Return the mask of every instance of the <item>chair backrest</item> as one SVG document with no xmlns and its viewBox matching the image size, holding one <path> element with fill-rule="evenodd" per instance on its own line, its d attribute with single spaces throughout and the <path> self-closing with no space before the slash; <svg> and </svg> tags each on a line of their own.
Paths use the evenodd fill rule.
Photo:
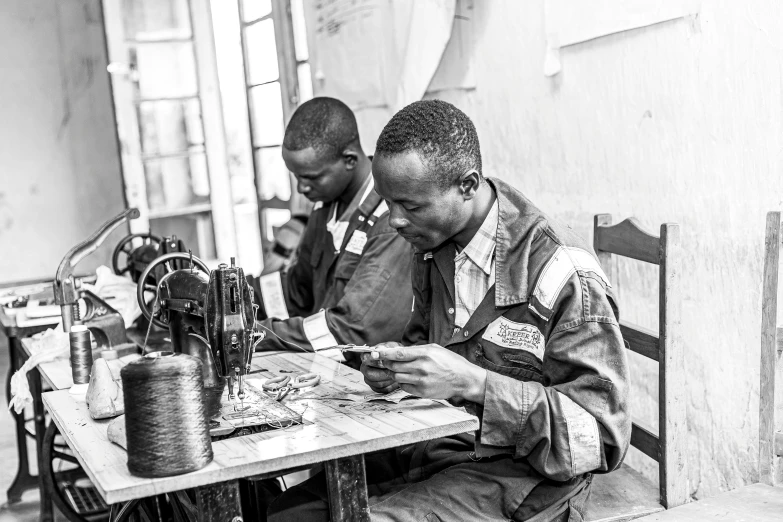
<svg viewBox="0 0 783 522">
<path fill-rule="evenodd" d="M 781 219 L 781 212 L 768 212 L 766 222 L 765 250 L 762 295 L 762 315 L 760 383 L 759 452 L 759 481 L 771 485 L 783 485 L 783 417 L 783 321 L 778 320 L 778 305 L 783 306 L 783 284 L 781 284 L 781 246 L 783 242 L 783 223 Z"/>
<path fill-rule="evenodd" d="M 633 217 L 613 226 L 611 214 L 599 214 L 594 217 L 594 249 L 611 283 L 618 284 L 612 254 L 627 257 L 659 266 L 659 327 L 657 332 L 620 320 L 620 327 L 627 348 L 659 363 L 659 432 L 657 436 L 647 429 L 634 422 L 632 429 L 631 444 L 658 463 L 661 504 L 665 507 L 671 508 L 685 503 L 688 496 L 685 449 L 687 428 L 686 420 L 685 376 L 681 334 L 682 270 L 682 257 L 680 251 L 679 224 L 661 224 L 659 237 L 643 230 Z"/>
</svg>

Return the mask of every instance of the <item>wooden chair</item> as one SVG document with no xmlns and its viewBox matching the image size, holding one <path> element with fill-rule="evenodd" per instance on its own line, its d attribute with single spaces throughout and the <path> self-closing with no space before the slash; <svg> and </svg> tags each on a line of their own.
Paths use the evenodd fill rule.
<svg viewBox="0 0 783 522">
<path fill-rule="evenodd" d="M 659 464 L 659 492 L 653 483 L 626 465 L 608 474 L 595 475 L 587 516 L 588 521 L 614 521 L 629 520 L 684 504 L 687 498 L 685 445 L 686 425 L 684 378 L 684 361 L 681 337 L 681 282 L 682 260 L 679 243 L 679 224 L 661 224 L 659 237 L 644 231 L 635 219 L 629 218 L 612 227 L 612 215 L 601 214 L 594 217 L 594 247 L 602 267 L 613 284 L 618 284 L 611 254 L 639 260 L 659 266 L 659 327 L 657 332 L 621 320 L 620 327 L 627 348 L 658 363 L 659 411 L 659 431 L 658 436 L 634 422 L 630 443 Z"/>
<path fill-rule="evenodd" d="M 762 300 L 759 431 L 759 483 L 743 487 L 709 498 L 688 504 L 672 510 L 643 518 L 644 522 L 701 521 L 711 520 L 778 521 L 783 519 L 783 321 L 779 321 L 778 305 L 783 306 L 782 256 L 783 244 L 783 223 L 780 212 L 768 212 L 766 223 L 765 250 L 762 295 Z"/>
</svg>

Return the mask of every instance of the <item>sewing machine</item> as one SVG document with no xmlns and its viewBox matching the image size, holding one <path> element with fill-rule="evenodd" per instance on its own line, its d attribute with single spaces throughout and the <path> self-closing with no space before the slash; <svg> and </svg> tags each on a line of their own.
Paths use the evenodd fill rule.
<svg viewBox="0 0 783 522">
<path fill-rule="evenodd" d="M 91 236 L 68 251 L 58 266 L 53 284 L 55 303 L 60 306 L 64 331 L 69 333 L 73 324 L 85 324 L 90 330 L 100 348 L 110 348 L 128 342 L 124 323 L 121 314 L 97 295 L 81 287 L 81 281 L 74 276 L 74 270 L 78 263 L 95 251 L 118 226 L 129 220 L 138 218 L 140 214 L 137 208 L 131 208 L 119 214 L 106 222 Z M 84 303 L 84 315 L 80 308 L 80 301 Z"/>
<path fill-rule="evenodd" d="M 128 235 L 118 242 L 112 254 L 112 267 L 115 274 L 120 275 L 129 274 L 133 283 L 138 283 L 139 279 L 147 266 L 158 257 L 167 253 L 180 252 L 188 252 L 182 240 L 175 235 L 163 238 L 149 233 L 137 233 Z M 184 262 L 174 261 L 174 265 L 178 268 L 184 268 Z M 123 267 L 121 258 L 124 254 L 125 259 Z M 140 244 L 134 247 L 134 242 Z"/>
<path fill-rule="evenodd" d="M 253 351 L 255 311 L 253 301 L 253 291 L 245 278 L 242 268 L 235 266 L 235 259 L 231 258 L 231 266 L 223 264 L 211 272 L 201 260 L 184 253 L 170 253 L 157 258 L 148 265 L 138 280 L 137 299 L 144 316 L 155 325 L 169 330 L 173 351 L 185 353 L 199 357 L 203 362 L 204 385 L 207 391 L 208 410 L 214 413 L 214 406 L 210 406 L 210 395 L 214 393 L 220 396 L 227 381 L 229 398 L 245 398 L 244 377 L 248 373 Z M 150 291 L 149 280 L 160 266 L 165 272 L 155 285 L 156 298 L 149 303 L 144 293 Z M 174 262 L 185 262 L 189 268 L 173 269 Z"/>
</svg>

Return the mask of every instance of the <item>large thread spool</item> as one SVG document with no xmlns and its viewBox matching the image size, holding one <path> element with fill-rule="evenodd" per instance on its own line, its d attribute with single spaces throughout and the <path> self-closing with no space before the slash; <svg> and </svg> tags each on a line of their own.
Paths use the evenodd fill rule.
<svg viewBox="0 0 783 522">
<path fill-rule="evenodd" d="M 73 325 L 69 333 L 70 351 L 70 361 L 72 372 L 72 376 L 74 384 L 85 384 L 89 383 L 91 370 L 93 362 L 91 340 L 91 334 L 88 328 L 83 325 Z"/>
<path fill-rule="evenodd" d="M 153 352 L 122 367 L 121 376 L 125 397 L 125 418 L 129 471 L 134 475 L 146 478 L 165 477 L 195 471 L 204 467 L 212 460 L 213 455 L 204 399 L 204 391 L 202 375 L 202 362 L 197 358 L 186 354 L 169 352 Z"/>
</svg>

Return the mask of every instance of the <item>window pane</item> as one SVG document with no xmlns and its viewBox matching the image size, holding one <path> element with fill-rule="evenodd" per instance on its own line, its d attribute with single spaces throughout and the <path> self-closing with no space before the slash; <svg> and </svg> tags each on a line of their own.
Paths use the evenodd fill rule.
<svg viewBox="0 0 783 522">
<path fill-rule="evenodd" d="M 289 201 L 291 197 L 291 176 L 282 159 L 282 151 L 281 147 L 275 147 L 273 148 L 266 148 L 257 150 L 256 153 L 259 199 L 263 201 L 272 199 L 276 196 L 283 201 Z"/>
<path fill-rule="evenodd" d="M 269 19 L 245 28 L 249 77 L 248 81 L 252 85 L 276 80 L 279 75 L 273 20 Z"/>
<path fill-rule="evenodd" d="M 279 82 L 250 88 L 250 99 L 252 104 L 253 120 L 253 141 L 255 146 L 281 145 L 283 137 L 283 115 Z"/>
<path fill-rule="evenodd" d="M 182 240 L 186 248 L 192 250 L 194 256 L 204 261 L 216 259 L 216 250 L 211 213 L 205 212 L 193 215 L 158 218 L 150 219 L 150 232 L 161 237 L 176 235 L 178 239 Z"/>
<path fill-rule="evenodd" d="M 309 59 L 309 54 L 306 35 L 306 28 L 303 4 L 303 0 L 291 0 L 291 15 L 293 28 L 294 38 L 295 55 L 297 61 L 305 61 Z"/>
<path fill-rule="evenodd" d="M 297 69 L 299 90 L 299 102 L 300 104 L 311 99 L 313 96 L 313 91 L 310 64 L 308 63 L 304 63 L 299 65 Z"/>
<path fill-rule="evenodd" d="M 188 0 L 123 0 L 122 10 L 125 34 L 126 39 L 147 41 L 176 38 L 191 38 L 191 29 L 188 4 Z"/>
<path fill-rule="evenodd" d="M 238 260 L 246 275 L 259 275 L 263 267 L 262 256 L 261 233 L 257 206 L 248 204 L 246 205 L 236 205 L 234 208 L 234 216 L 237 239 L 237 248 Z"/>
<path fill-rule="evenodd" d="M 271 0 L 242 0 L 243 13 L 245 22 L 249 22 L 270 14 L 272 7 L 271 4 Z"/>
<path fill-rule="evenodd" d="M 140 97 L 148 98 L 195 96 L 198 91 L 196 69 L 193 44 L 189 42 L 177 43 L 142 44 L 137 47 L 137 65 L 139 73 L 139 81 Z"/>
<path fill-rule="evenodd" d="M 166 154 L 189 151 L 192 147 L 203 145 L 204 139 L 200 109 L 200 105 L 197 99 L 188 100 L 144 102 L 139 105 L 139 121 L 142 145 L 142 149 L 145 154 Z"/>
<path fill-rule="evenodd" d="M 209 203 L 209 188 L 205 155 L 203 153 L 190 156 L 158 159 L 145 161 L 145 168 L 148 202 L 151 211 L 180 209 L 189 206 Z"/>
</svg>

